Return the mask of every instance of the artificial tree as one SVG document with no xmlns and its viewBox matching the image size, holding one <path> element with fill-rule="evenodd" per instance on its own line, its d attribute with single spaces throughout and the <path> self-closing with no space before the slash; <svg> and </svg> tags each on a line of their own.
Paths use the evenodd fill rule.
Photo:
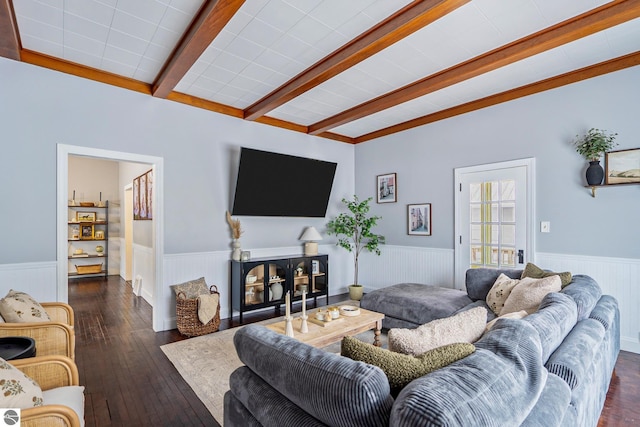
<svg viewBox="0 0 640 427">
<path fill-rule="evenodd" d="M 355 194 L 351 201 L 343 197 L 342 201 L 346 206 L 350 213 L 341 213 L 327 224 L 327 234 L 334 235 L 338 237 L 337 245 L 353 253 L 354 259 L 354 283 L 350 286 L 357 287 L 363 286 L 358 283 L 358 266 L 360 253 L 364 250 L 380 255 L 379 245 L 384 243 L 384 236 L 376 234 L 372 232 L 373 227 L 377 225 L 377 221 L 382 217 L 369 215 L 370 208 L 369 203 L 372 199 L 371 197 L 361 202 Z"/>
</svg>

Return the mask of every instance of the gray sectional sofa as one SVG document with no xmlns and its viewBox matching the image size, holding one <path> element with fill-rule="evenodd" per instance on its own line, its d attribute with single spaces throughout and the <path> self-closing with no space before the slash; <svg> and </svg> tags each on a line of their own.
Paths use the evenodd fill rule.
<svg viewBox="0 0 640 427">
<path fill-rule="evenodd" d="M 468 357 L 412 381 L 393 399 L 387 379 L 381 369 L 306 345 L 257 325 L 248 325 L 237 332 L 233 340 L 243 365 L 230 376 L 230 389 L 225 395 L 224 426 L 546 426 L 597 426 L 619 350 L 619 312 L 616 299 L 602 294 L 599 285 L 589 276 L 576 275 L 571 283 L 559 292 L 546 295 L 536 312 L 522 319 L 501 319 L 475 343 L 476 351 Z M 470 303 L 454 311 L 483 304 L 485 296 L 501 271 L 513 278 L 519 278 L 519 270 L 470 270 L 467 275 L 467 294 Z"/>
</svg>

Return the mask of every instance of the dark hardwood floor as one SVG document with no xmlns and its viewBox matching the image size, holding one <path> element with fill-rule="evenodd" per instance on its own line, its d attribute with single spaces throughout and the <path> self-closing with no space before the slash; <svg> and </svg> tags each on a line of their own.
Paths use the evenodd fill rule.
<svg viewBox="0 0 640 427">
<path fill-rule="evenodd" d="M 106 278 L 77 279 L 69 282 L 69 303 L 75 310 L 76 358 L 81 384 L 85 386 L 85 421 L 87 427 L 98 426 L 214 426 L 219 425 L 165 356 L 159 346 L 184 339 L 176 330 L 154 333 L 151 324 L 151 307 L 141 298 L 134 296 L 130 285 L 117 276 Z M 621 351 L 598 427 L 640 425 L 640 355 Z M 244 324 L 276 316 L 273 311 L 244 315 Z M 240 325 L 237 321 L 222 319 L 220 329 L 226 329 Z M 344 296 L 331 297 L 330 302 L 337 303 L 348 298 Z"/>
</svg>

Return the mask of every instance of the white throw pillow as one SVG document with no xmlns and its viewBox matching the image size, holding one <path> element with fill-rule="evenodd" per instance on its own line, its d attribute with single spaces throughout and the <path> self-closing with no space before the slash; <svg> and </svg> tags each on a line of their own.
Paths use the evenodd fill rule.
<svg viewBox="0 0 640 427">
<path fill-rule="evenodd" d="M 47 312 L 35 299 L 25 292 L 15 291 L 11 289 L 7 295 L 0 302 L 0 313 L 6 322 L 11 323 L 36 322 L 42 322 L 51 320 Z"/>
<path fill-rule="evenodd" d="M 521 279 L 520 281 L 511 292 L 505 303 L 500 313 L 500 316 L 511 313 L 523 310 L 530 314 L 536 311 L 545 295 L 552 292 L 559 292 L 561 289 L 561 280 L 558 274 L 540 279 L 530 278 L 529 277 Z"/>
<path fill-rule="evenodd" d="M 447 318 L 437 319 L 413 329 L 395 328 L 388 330 L 388 346 L 391 351 L 417 356 L 435 348 L 454 343 L 473 343 L 482 336 L 487 320 L 487 310 L 483 307 L 475 307 Z"/>
<path fill-rule="evenodd" d="M 519 279 L 512 279 L 503 273 L 501 273 L 488 293 L 486 298 L 486 302 L 490 309 L 498 316 L 501 311 L 505 302 L 509 296 L 514 287 L 519 283 Z"/>
<path fill-rule="evenodd" d="M 24 409 L 43 405 L 43 394 L 39 385 L 32 379 L 15 367 L 4 360 L 0 358 L 0 408 L 19 408 Z"/>
</svg>

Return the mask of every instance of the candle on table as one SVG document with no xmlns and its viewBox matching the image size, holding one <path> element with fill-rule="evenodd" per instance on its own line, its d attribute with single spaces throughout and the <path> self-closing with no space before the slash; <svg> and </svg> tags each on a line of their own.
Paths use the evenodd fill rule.
<svg viewBox="0 0 640 427">
<path fill-rule="evenodd" d="M 285 298 L 286 312 L 286 317 L 290 317 L 290 298 L 289 291 L 287 291 L 286 294 Z"/>
<path fill-rule="evenodd" d="M 306 291 L 303 291 L 302 294 L 302 317 L 304 318 L 306 314 Z"/>
</svg>

